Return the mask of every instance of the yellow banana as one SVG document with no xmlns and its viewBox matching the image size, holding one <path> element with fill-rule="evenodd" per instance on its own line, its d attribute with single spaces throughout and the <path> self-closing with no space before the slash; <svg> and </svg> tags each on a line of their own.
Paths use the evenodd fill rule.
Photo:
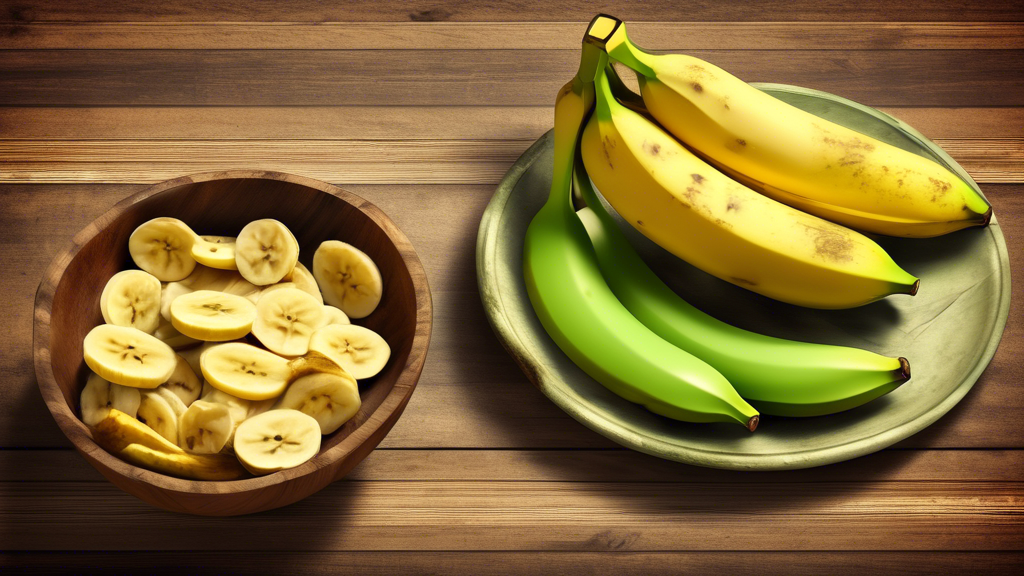
<svg viewBox="0 0 1024 576">
<path fill-rule="evenodd" d="M 920 281 L 899 267 L 875 242 L 856 232 L 789 207 L 757 193 L 736 182 L 702 161 L 656 124 L 615 101 L 606 75 L 601 73 L 597 82 L 597 106 L 582 136 L 581 151 L 588 172 L 603 194 L 622 216 L 647 237 L 693 265 L 724 280 L 780 301 L 815 308 L 848 308 L 872 302 L 893 293 L 915 294 Z"/>
<path fill-rule="evenodd" d="M 637 72 L 643 101 L 657 122 L 703 157 L 742 182 L 779 201 L 830 220 L 865 231 L 902 237 L 931 237 L 972 226 L 986 225 L 991 220 L 991 205 L 966 182 L 936 162 L 816 116 L 770 96 L 708 62 L 683 54 L 650 54 L 630 43 L 622 22 L 604 44 L 609 55 Z"/>
</svg>

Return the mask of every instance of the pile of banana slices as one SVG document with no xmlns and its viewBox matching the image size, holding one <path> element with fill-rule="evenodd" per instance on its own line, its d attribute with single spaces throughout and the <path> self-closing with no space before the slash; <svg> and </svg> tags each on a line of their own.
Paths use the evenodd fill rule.
<svg viewBox="0 0 1024 576">
<path fill-rule="evenodd" d="M 128 461 L 153 470 L 185 478 L 217 480 L 270 473 L 300 465 L 319 452 L 322 436 L 335 432 L 358 412 L 361 404 L 357 380 L 369 379 L 383 370 L 390 357 L 390 346 L 380 335 L 349 320 L 366 318 L 379 306 L 383 292 L 382 276 L 374 261 L 358 248 L 337 240 L 324 241 L 313 255 L 312 272 L 299 262 L 299 244 L 290 230 L 278 220 L 264 219 L 248 223 L 236 237 L 200 236 L 179 219 L 160 217 L 140 225 L 129 238 L 129 252 L 138 269 L 121 271 L 109 279 L 99 299 L 104 323 L 90 330 L 83 343 L 84 360 L 92 371 L 80 396 L 81 417 L 101 446 Z"/>
</svg>

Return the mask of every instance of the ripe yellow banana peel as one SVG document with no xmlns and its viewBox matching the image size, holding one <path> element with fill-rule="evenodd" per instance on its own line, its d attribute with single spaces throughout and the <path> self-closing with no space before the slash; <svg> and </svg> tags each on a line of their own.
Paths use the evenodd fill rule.
<svg viewBox="0 0 1024 576">
<path fill-rule="evenodd" d="M 637 71 L 644 105 L 657 122 L 702 157 L 745 184 L 781 202 L 838 223 L 869 232 L 902 237 L 933 237 L 968 227 L 987 225 L 993 213 L 990 204 L 970 185 L 938 163 L 798 109 L 759 90 L 709 62 L 683 54 L 651 54 L 630 42 L 623 22 L 603 15 L 604 47 L 611 58 Z"/>
</svg>

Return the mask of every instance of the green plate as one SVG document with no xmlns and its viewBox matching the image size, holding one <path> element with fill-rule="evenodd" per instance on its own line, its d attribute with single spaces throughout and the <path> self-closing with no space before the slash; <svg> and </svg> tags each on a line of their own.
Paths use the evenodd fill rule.
<svg viewBox="0 0 1024 576">
<path fill-rule="evenodd" d="M 559 407 L 591 429 L 629 448 L 668 459 L 710 467 L 751 470 L 794 469 L 833 463 L 877 451 L 922 430 L 943 415 L 967 393 L 994 355 L 1009 312 L 1010 279 L 1007 249 L 996 217 L 987 228 L 968 229 L 934 239 L 875 238 L 903 268 L 923 279 L 920 291 L 915 297 L 897 296 L 856 309 L 836 311 L 812 310 L 780 303 L 726 283 L 682 262 L 619 221 L 642 256 L 663 279 L 693 305 L 718 318 L 746 329 L 783 338 L 859 347 L 892 356 L 905 356 L 911 361 L 913 377 L 905 386 L 860 408 L 835 415 L 802 419 L 765 416 L 754 434 L 731 424 L 687 424 L 663 418 L 616 396 L 576 367 L 545 333 L 529 302 L 522 273 L 522 244 L 527 226 L 548 195 L 552 171 L 552 136 L 550 131 L 530 147 L 507 173 L 482 217 L 477 244 L 477 272 L 482 301 L 495 333 L 532 382 Z M 944 164 L 977 189 L 973 180 L 942 150 L 908 125 L 876 110 L 827 93 L 791 86 L 759 84 L 757 88 L 804 110 Z"/>
</svg>

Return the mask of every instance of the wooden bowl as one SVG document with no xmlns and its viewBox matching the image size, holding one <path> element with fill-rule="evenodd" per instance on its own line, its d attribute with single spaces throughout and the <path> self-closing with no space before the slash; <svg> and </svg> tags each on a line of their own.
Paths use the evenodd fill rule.
<svg viewBox="0 0 1024 576">
<path fill-rule="evenodd" d="M 432 304 L 423 267 L 406 237 L 381 210 L 357 196 L 321 181 L 275 172 L 233 171 L 188 176 L 158 184 L 123 200 L 76 235 L 69 246 L 54 258 L 39 286 L 35 303 L 34 328 L 34 363 L 41 394 L 58 425 L 82 455 L 115 485 L 147 502 L 172 511 L 221 516 L 251 513 L 287 505 L 313 494 L 344 475 L 375 448 L 399 418 L 421 374 L 431 332 Z M 248 221 L 270 217 L 284 222 L 300 241 L 300 259 L 309 269 L 314 252 L 322 241 L 336 239 L 351 243 L 367 253 L 380 268 L 385 292 L 377 310 L 359 323 L 381 334 L 392 348 L 392 357 L 380 375 L 360 383 L 361 410 L 339 430 L 324 438 L 320 452 L 304 465 L 268 475 L 233 481 L 195 481 L 176 478 L 134 466 L 105 451 L 94 442 L 90 430 L 78 417 L 79 396 L 89 371 L 83 360 L 82 341 L 91 328 L 103 322 L 98 303 L 106 282 L 115 272 L 134 267 L 127 249 L 129 235 L 140 224 L 159 215 L 179 218 L 202 234 L 235 236 Z"/>
</svg>

